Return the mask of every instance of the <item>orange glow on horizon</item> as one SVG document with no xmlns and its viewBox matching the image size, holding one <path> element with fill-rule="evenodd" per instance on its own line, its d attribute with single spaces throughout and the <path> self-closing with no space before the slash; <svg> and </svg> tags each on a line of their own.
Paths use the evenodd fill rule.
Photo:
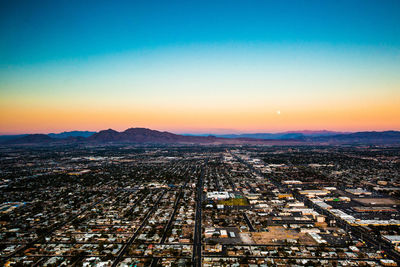
<svg viewBox="0 0 400 267">
<path fill-rule="evenodd" d="M 276 108 L 267 108 L 263 109 L 257 108 L 245 110 L 194 109 L 190 110 L 177 109 L 170 109 L 161 107 L 157 109 L 141 107 L 123 108 L 108 108 L 104 109 L 91 107 L 70 108 L 60 105 L 45 106 L 37 105 L 1 105 L 0 110 L 0 130 L 1 134 L 32 133 L 44 133 L 77 130 L 86 130 L 97 131 L 110 128 L 121 131 L 131 127 L 143 127 L 180 133 L 226 133 L 249 132 L 279 132 L 291 130 L 325 130 L 348 131 L 379 130 L 400 130 L 400 112 L 393 100 L 392 103 L 372 103 L 363 105 L 331 108 L 311 107 L 299 110 L 295 108 L 280 109 L 279 115 Z"/>
</svg>

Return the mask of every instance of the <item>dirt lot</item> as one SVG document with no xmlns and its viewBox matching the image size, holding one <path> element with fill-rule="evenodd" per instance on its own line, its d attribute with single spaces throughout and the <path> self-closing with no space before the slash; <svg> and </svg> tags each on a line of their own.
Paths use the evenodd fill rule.
<svg viewBox="0 0 400 267">
<path fill-rule="evenodd" d="M 387 205 L 396 205 L 400 204 L 400 201 L 394 199 L 388 198 L 355 198 L 354 201 L 356 201 L 364 205 L 371 206 L 378 205 L 376 206 Z"/>
<path fill-rule="evenodd" d="M 269 232 L 257 232 L 249 233 L 249 235 L 252 239 L 254 243 L 259 244 L 280 244 L 284 243 L 288 239 L 292 239 L 297 240 L 299 244 L 304 244 L 311 245 L 316 243 L 308 234 L 304 233 L 300 233 L 294 230 L 285 228 L 280 226 L 272 226 L 268 228 Z"/>
</svg>

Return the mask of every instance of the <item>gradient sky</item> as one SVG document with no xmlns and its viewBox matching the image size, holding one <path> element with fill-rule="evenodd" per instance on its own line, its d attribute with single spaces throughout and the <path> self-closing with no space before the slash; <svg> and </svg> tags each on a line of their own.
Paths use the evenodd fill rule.
<svg viewBox="0 0 400 267">
<path fill-rule="evenodd" d="M 400 129 L 400 1 L 337 0 L 333 1 L 236 1 L 232 0 L 194 1 L 19 1 L 0 1 L 0 133 L 43 133 L 73 130 L 98 130 L 110 128 L 121 130 L 131 127 L 145 127 L 179 133 L 276 132 L 289 130 L 320 129 L 347 131 Z"/>
</svg>

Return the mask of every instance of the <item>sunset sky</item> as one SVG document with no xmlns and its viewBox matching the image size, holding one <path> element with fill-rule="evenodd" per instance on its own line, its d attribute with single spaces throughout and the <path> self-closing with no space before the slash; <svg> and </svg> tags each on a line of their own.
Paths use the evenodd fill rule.
<svg viewBox="0 0 400 267">
<path fill-rule="evenodd" d="M 59 132 L 73 130 L 99 130 L 111 128 L 121 130 L 131 127 L 143 127 L 180 133 L 215 133 L 276 132 L 292 130 L 326 130 L 349 131 L 378 130 L 400 130 L 400 1 L 377 0 L 343 1 L 237 1 L 231 0 L 193 1 L 22 1 L 0 1 L 0 134 Z"/>
</svg>

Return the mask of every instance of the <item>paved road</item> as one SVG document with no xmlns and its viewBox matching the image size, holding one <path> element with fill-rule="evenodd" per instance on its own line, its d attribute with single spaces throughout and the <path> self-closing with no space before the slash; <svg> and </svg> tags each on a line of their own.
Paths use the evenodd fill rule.
<svg viewBox="0 0 400 267">
<path fill-rule="evenodd" d="M 197 267 L 201 267 L 201 260 L 202 242 L 201 244 L 202 236 L 202 227 L 201 225 L 202 217 L 201 211 L 202 213 L 202 200 L 203 188 L 204 170 L 205 166 L 203 166 L 200 174 L 198 178 L 197 188 L 196 209 L 195 223 L 194 236 L 194 242 L 193 247 L 192 260 L 193 266 Z M 206 159 L 205 165 L 206 165 L 208 161 Z"/>
<path fill-rule="evenodd" d="M 161 239 L 159 244 L 164 244 L 169 230 L 170 229 L 175 216 L 181 199 L 183 194 L 183 189 L 186 187 L 187 183 L 186 181 L 185 183 L 180 189 L 177 197 L 174 204 L 174 209 L 172 214 L 164 230 L 163 235 Z M 158 266 L 157 265 L 160 258 L 154 258 L 151 264 L 152 267 Z"/>
<path fill-rule="evenodd" d="M 247 214 L 244 212 L 243 215 L 244 219 L 247 224 L 249 228 L 250 232 L 255 232 L 255 230 L 252 224 L 251 223 L 251 222 L 248 218 Z"/>
<path fill-rule="evenodd" d="M 295 198 L 299 201 L 305 202 L 303 203 L 310 208 L 314 208 L 318 212 L 324 215 L 326 215 L 329 220 L 336 220 L 339 227 L 344 228 L 347 232 L 351 231 L 351 234 L 360 239 L 365 241 L 369 244 L 380 250 L 383 250 L 387 255 L 398 263 L 400 263 L 400 253 L 394 250 L 391 245 L 381 238 L 373 236 L 364 229 L 359 226 L 354 226 L 349 224 L 343 220 L 335 216 L 329 212 L 314 204 L 308 199 L 284 185 L 278 181 L 270 177 L 266 177 L 275 185 L 279 188 L 283 188 L 292 193 Z M 250 164 L 244 161 L 235 155 L 232 154 L 234 157 L 247 166 L 253 171 L 264 177 L 266 176 Z"/>
<path fill-rule="evenodd" d="M 37 243 L 40 243 L 43 237 L 51 235 L 52 233 L 58 229 L 62 228 L 62 227 L 78 218 L 80 216 L 87 211 L 91 209 L 98 204 L 109 198 L 110 197 L 104 197 L 84 209 L 77 214 L 71 216 L 67 218 L 64 222 L 55 224 L 47 231 L 42 235 L 30 242 L 29 242 L 21 247 L 10 254 L 3 257 L 2 258 L 6 260 L 14 256 L 32 246 Z"/>
<path fill-rule="evenodd" d="M 163 191 L 163 192 L 157 200 L 155 204 L 153 206 L 147 213 L 140 226 L 139 227 L 131 237 L 126 244 L 122 247 L 112 265 L 112 267 L 116 267 L 121 260 L 124 255 L 129 247 L 137 237 L 139 234 L 141 230 L 145 225 L 146 224 L 148 219 L 152 213 L 154 213 L 157 209 L 160 201 L 166 192 L 166 190 Z"/>
</svg>

